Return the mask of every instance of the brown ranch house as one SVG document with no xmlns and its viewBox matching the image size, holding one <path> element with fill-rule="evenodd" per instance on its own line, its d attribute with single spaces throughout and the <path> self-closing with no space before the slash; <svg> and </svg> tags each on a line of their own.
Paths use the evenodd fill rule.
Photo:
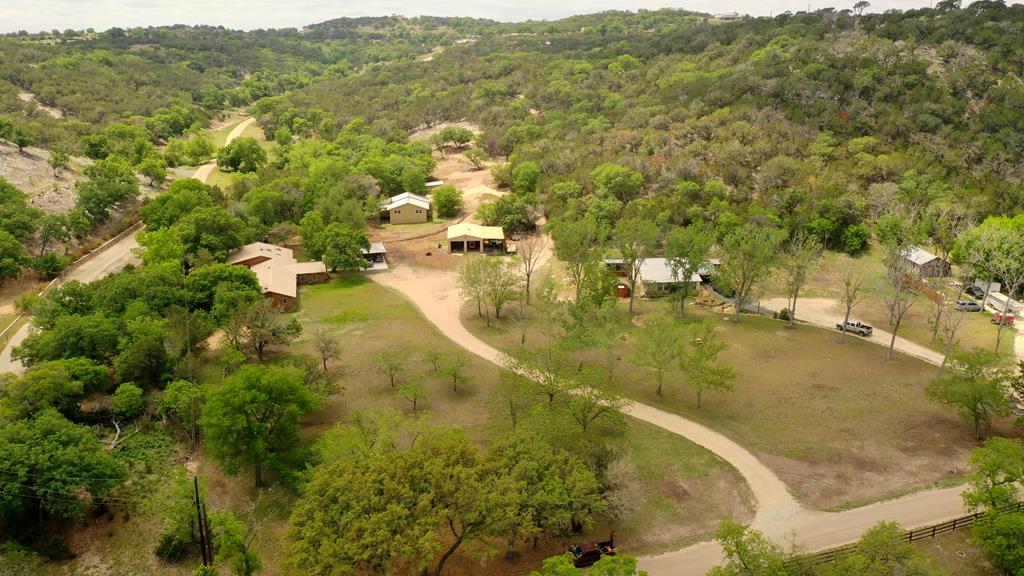
<svg viewBox="0 0 1024 576">
<path fill-rule="evenodd" d="M 296 262 L 291 249 L 260 242 L 256 242 L 239 248 L 229 256 L 226 263 L 246 266 L 256 274 L 264 296 L 269 299 L 274 307 L 286 311 L 293 310 L 296 301 L 298 284 L 308 284 L 325 282 L 330 278 L 323 261 L 307 262 Z"/>
</svg>

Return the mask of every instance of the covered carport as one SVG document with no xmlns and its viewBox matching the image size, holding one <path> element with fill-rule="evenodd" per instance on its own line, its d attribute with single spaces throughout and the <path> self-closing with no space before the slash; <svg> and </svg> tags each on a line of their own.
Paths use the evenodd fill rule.
<svg viewBox="0 0 1024 576">
<path fill-rule="evenodd" d="M 506 253 L 506 243 L 503 228 L 495 226 L 485 226 L 467 223 L 461 223 L 448 227 L 447 235 L 450 253 L 467 253 L 472 252 L 481 253 Z"/>
</svg>

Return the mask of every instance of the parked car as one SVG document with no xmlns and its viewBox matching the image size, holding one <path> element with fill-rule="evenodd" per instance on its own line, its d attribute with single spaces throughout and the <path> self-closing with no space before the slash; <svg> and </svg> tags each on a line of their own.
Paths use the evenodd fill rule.
<svg viewBox="0 0 1024 576">
<path fill-rule="evenodd" d="M 985 294 L 984 290 L 977 286 L 970 283 L 964 290 L 965 293 L 975 298 L 984 298 Z"/>
<path fill-rule="evenodd" d="M 569 548 L 569 552 L 573 555 L 573 565 L 580 568 L 592 566 L 603 556 L 614 556 L 616 552 L 613 535 L 607 541 L 595 542 L 588 542 L 577 544 Z"/>
<path fill-rule="evenodd" d="M 1005 326 L 1010 326 L 1014 325 L 1015 321 L 1015 315 L 1011 313 L 997 313 L 992 317 L 991 322 L 994 324 L 1001 324 Z"/>
<path fill-rule="evenodd" d="M 955 309 L 959 311 L 974 312 L 981 311 L 982 307 L 980 303 L 972 300 L 958 300 L 955 304 Z"/>
<path fill-rule="evenodd" d="M 845 324 L 845 331 L 844 328 L 844 323 L 837 323 L 836 326 L 837 330 L 853 333 L 865 337 L 869 337 L 873 334 L 873 329 L 870 325 L 864 324 L 858 321 L 847 321 Z"/>
</svg>

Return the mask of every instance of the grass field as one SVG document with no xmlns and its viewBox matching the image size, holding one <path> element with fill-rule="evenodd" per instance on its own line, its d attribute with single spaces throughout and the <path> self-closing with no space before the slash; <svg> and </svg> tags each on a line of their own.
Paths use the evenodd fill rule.
<svg viewBox="0 0 1024 576">
<path fill-rule="evenodd" d="M 733 393 L 706 392 L 704 409 L 696 409 L 695 394 L 678 371 L 666 378 L 666 393 L 658 399 L 653 374 L 630 363 L 633 338 L 628 335 L 616 347 L 614 381 L 626 396 L 691 418 L 719 430 L 754 451 L 809 506 L 821 508 L 840 507 L 854 501 L 869 501 L 891 494 L 905 492 L 923 484 L 955 482 L 966 469 L 966 457 L 975 444 L 969 430 L 952 412 L 926 398 L 923 387 L 935 376 L 936 367 L 902 355 L 892 362 L 885 362 L 878 346 L 855 338 L 840 343 L 833 333 L 807 326 L 787 330 L 782 322 L 759 316 L 745 316 L 739 325 L 697 306 L 688 306 L 689 320 L 713 317 L 717 331 L 731 347 L 721 357 L 738 372 Z M 475 334 L 499 348 L 518 345 L 524 323 L 509 319 L 487 328 L 473 310 L 464 309 L 463 320 Z M 640 313 L 664 313 L 669 306 L 665 301 L 636 302 Z M 592 350 L 584 354 L 585 362 L 604 365 L 604 353 Z M 531 342 L 533 319 L 525 321 L 528 346 Z M 628 334 L 637 328 L 626 322 Z"/>
</svg>

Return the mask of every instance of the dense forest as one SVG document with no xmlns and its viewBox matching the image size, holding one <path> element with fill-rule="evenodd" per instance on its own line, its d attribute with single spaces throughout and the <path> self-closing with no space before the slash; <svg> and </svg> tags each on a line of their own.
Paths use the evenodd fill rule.
<svg viewBox="0 0 1024 576">
<path fill-rule="evenodd" d="M 299 423 L 336 391 L 329 365 L 341 355 L 330 334 L 305 335 L 317 352 L 264 360 L 295 342 L 303 330 L 297 318 L 272 310 L 253 271 L 224 263 L 231 251 L 256 239 L 295 246 L 333 271 L 359 270 L 384 198 L 404 192 L 425 193 L 441 155 L 456 149 L 510 192 L 481 205 L 476 217 L 519 234 L 545 216 L 558 258 L 578 267 L 572 307 L 548 292 L 549 321 L 581 326 L 608 315 L 609 278 L 597 250 L 666 252 L 706 235 L 701 262 L 715 243 L 727 253 L 751 238 L 773 253 L 804 243 L 856 256 L 891 236 L 899 254 L 924 242 L 991 279 L 1008 276 L 963 251 L 1022 232 L 1021 219 L 984 219 L 1024 213 L 1024 6 L 984 0 L 969 5 L 943 0 L 933 8 L 872 14 L 834 9 L 728 21 L 681 10 L 609 12 L 548 22 L 503 23 L 472 18 L 396 17 L 338 19 L 297 29 L 243 31 L 188 26 L 11 34 L 0 39 L 0 140 L 17 155 L 41 147 L 55 173 L 79 156 L 86 165 L 76 180 L 74 207 L 66 214 L 45 214 L 24 192 L 0 179 L 0 281 L 34 268 L 41 279 L 53 277 L 69 262 L 59 245 L 94 232 L 117 208 L 138 206 L 140 263 L 89 285 L 73 282 L 18 302 L 35 329 L 13 352 L 29 371 L 0 379 L 0 534 L 19 543 L 0 546 L 0 560 L 23 573 L 42 573 L 39 557 L 61 560 L 71 553 L 62 538 L 75 520 L 137 513 L 148 495 L 162 502 L 155 555 L 170 564 L 197 551 L 192 499 L 209 490 L 152 463 L 187 444 L 230 475 L 252 471 L 257 486 L 280 485 L 291 520 L 290 560 L 296 571 L 441 569 L 463 541 L 492 555 L 495 541 L 513 557 L 529 543 L 587 526 L 613 505 L 613 437 L 624 430 L 618 395 L 590 396 L 560 389 L 515 399 L 512 384 L 545 360 L 522 352 L 523 373 L 505 370 L 498 391 L 513 413 L 488 448 L 459 432 L 387 412 L 364 414 L 314 442 L 299 433 Z M 379 483 L 407 508 L 399 523 L 366 526 L 380 547 L 340 546 L 321 557 L 324 507 L 371 508 Z M 261 565 L 243 521 L 228 512 L 212 518 L 218 551 L 237 574 L 253 574 Z M 211 123 L 240 108 L 256 119 L 266 141 L 244 136 L 216 149 Z M 394 385 L 411 360 L 380 354 L 377 369 L 417 412 L 423 381 Z M 457 393 L 470 361 L 428 350 L 420 360 Z M 228 182 L 212 186 L 168 171 L 215 160 Z M 436 207 L 454 217 L 462 205 L 457 190 L 435 190 Z M 427 140 L 409 138 L 413 131 L 459 122 L 478 130 L 449 126 Z M 511 279 L 501 297 L 490 297 L 497 318 L 515 290 Z M 479 264 L 480 275 L 511 276 L 508 265 Z M 626 556 L 601 574 L 634 574 Z M 744 541 L 743 528 L 725 525 L 719 539 Z M 140 202 L 140 178 L 164 190 Z M 723 275 L 720 282 L 747 297 L 751 287 Z M 411 496 L 405 483 L 437 498 L 424 503 Z M 574 353 L 559 349 L 560 367 L 577 365 Z M 144 446 L 114 451 L 129 433 Z M 556 559 L 546 574 L 576 574 Z M 352 455 L 337 463 L 323 456 L 329 450 Z M 545 411 L 563 409 L 557 426 Z M 713 343 L 712 327 L 697 340 Z"/>
</svg>

